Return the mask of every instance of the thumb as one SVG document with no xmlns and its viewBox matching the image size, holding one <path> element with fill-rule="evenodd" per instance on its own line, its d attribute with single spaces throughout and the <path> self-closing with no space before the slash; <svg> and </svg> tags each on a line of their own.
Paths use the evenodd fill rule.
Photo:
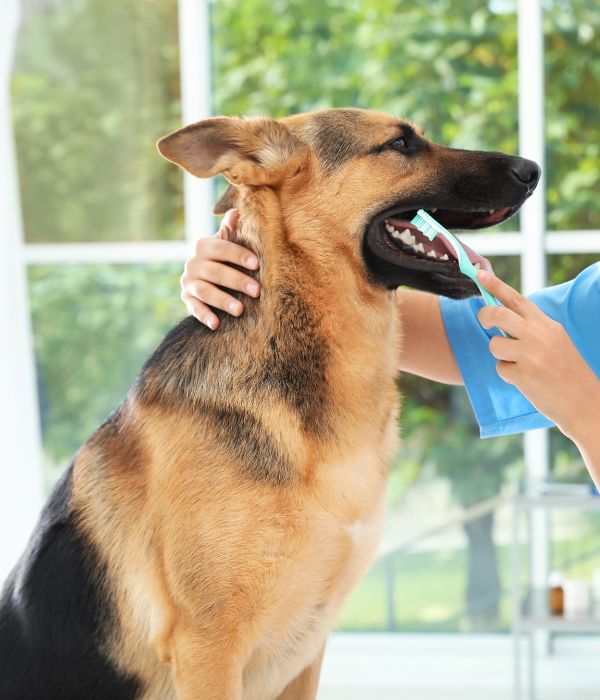
<svg viewBox="0 0 600 700">
<path fill-rule="evenodd" d="M 230 241 L 231 236 L 235 233 L 239 222 L 239 209 L 232 208 L 226 212 L 221 222 L 220 228 L 215 237 Z"/>
</svg>

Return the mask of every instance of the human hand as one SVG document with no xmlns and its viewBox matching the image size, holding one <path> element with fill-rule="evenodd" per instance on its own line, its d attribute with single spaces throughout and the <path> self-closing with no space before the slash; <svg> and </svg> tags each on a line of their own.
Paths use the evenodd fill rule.
<svg viewBox="0 0 600 700">
<path fill-rule="evenodd" d="M 186 262 L 180 281 L 181 289 L 181 298 L 190 313 L 212 330 L 216 330 L 219 325 L 219 319 L 208 306 L 216 307 L 237 317 L 244 311 L 242 302 L 219 288 L 219 286 L 245 293 L 253 297 L 260 296 L 260 286 L 258 281 L 230 266 L 234 264 L 252 270 L 258 270 L 259 264 L 257 256 L 246 248 L 227 239 L 235 230 L 239 220 L 239 213 L 237 209 L 231 209 L 225 214 L 218 232 L 213 237 L 197 239 L 194 255 Z"/>
<path fill-rule="evenodd" d="M 589 439 L 589 435 L 596 432 L 600 426 L 600 381 L 581 355 L 563 326 L 546 315 L 531 301 L 487 271 L 479 271 L 478 281 L 505 306 L 483 307 L 477 317 L 484 328 L 498 327 L 512 337 L 494 336 L 489 343 L 490 352 L 498 359 L 497 372 L 503 380 L 517 387 L 537 409 L 551 420 L 569 437 L 577 443 Z"/>
</svg>

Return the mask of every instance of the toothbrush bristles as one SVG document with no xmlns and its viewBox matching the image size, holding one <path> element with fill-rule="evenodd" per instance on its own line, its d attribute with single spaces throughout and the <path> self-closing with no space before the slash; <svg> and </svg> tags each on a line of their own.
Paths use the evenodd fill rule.
<svg viewBox="0 0 600 700">
<path fill-rule="evenodd" d="M 433 240 L 438 234 L 438 231 L 421 217 L 418 214 L 415 218 L 415 223 L 419 229 L 429 240 Z"/>
</svg>

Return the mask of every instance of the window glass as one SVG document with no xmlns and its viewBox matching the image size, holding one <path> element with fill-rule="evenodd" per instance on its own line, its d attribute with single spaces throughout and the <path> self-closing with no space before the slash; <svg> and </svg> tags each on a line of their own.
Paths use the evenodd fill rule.
<svg viewBox="0 0 600 700">
<path fill-rule="evenodd" d="M 505 12 L 502 3 L 483 4 L 478 0 L 465 0 L 451 9 L 446 0 L 417 3 L 407 0 L 360 0 L 356 2 L 304 0 L 212 0 L 212 49 L 214 72 L 214 107 L 217 114 L 265 114 L 276 117 L 314 109 L 352 106 L 382 110 L 420 122 L 432 139 L 467 148 L 485 147 L 515 153 L 518 146 L 517 129 L 517 81 L 516 20 L 513 12 Z"/>
<path fill-rule="evenodd" d="M 544 3 L 545 9 L 546 122 L 547 150 L 546 178 L 547 182 L 548 224 L 550 229 L 600 229 L 600 131 L 598 87 L 600 72 L 600 5 L 588 0 L 550 1 Z"/>
<path fill-rule="evenodd" d="M 180 125 L 179 83 L 176 0 L 58 0 L 51 2 L 25 3 L 24 19 L 19 33 L 12 85 L 13 111 L 26 241 L 31 242 L 56 242 L 170 239 L 182 237 L 181 174 L 158 155 L 154 145 L 157 139 Z"/>
<path fill-rule="evenodd" d="M 407 0 L 361 0 L 357 2 L 302 0 L 212 0 L 212 58 L 214 69 L 214 108 L 216 113 L 280 116 L 287 114 L 333 107 L 359 107 L 380 110 L 415 121 L 425 128 L 428 137 L 445 144 L 461 148 L 501 150 L 512 154 L 518 151 L 516 19 L 512 3 L 465 0 L 451 10 L 446 0 L 417 3 Z M 500 226 L 495 230 L 517 230 L 517 218 Z"/>
<path fill-rule="evenodd" d="M 122 400 L 141 366 L 167 330 L 186 314 L 179 297 L 179 278 L 182 266 L 174 264 L 119 265 L 86 265 L 36 266 L 29 269 L 29 282 L 42 428 L 46 484 L 51 484 L 84 441 Z"/>
</svg>

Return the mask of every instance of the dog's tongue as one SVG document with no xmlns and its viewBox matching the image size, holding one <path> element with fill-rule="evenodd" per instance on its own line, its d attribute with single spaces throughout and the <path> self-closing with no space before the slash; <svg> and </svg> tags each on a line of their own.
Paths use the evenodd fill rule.
<svg viewBox="0 0 600 700">
<path fill-rule="evenodd" d="M 444 236 L 440 234 L 431 241 L 410 221 L 391 218 L 387 221 L 398 230 L 401 231 L 408 229 L 416 237 L 418 243 L 422 243 L 426 254 L 432 250 L 439 256 L 446 252 L 452 259 L 457 260 L 456 253 L 452 245 L 448 242 Z M 492 272 L 492 265 L 488 259 L 480 255 L 467 245 L 461 242 L 461 243 L 470 260 L 474 265 L 479 263 L 481 269 Z"/>
<path fill-rule="evenodd" d="M 480 255 L 474 251 L 467 245 L 461 241 L 461 244 L 468 256 L 470 261 L 474 264 L 479 263 L 480 265 L 480 269 L 486 270 L 490 272 L 493 272 L 492 266 L 489 260 L 483 256 Z M 443 240 L 447 248 L 451 248 L 450 244 L 444 239 Z M 452 250 L 453 257 L 457 258 L 454 250 Z"/>
</svg>

